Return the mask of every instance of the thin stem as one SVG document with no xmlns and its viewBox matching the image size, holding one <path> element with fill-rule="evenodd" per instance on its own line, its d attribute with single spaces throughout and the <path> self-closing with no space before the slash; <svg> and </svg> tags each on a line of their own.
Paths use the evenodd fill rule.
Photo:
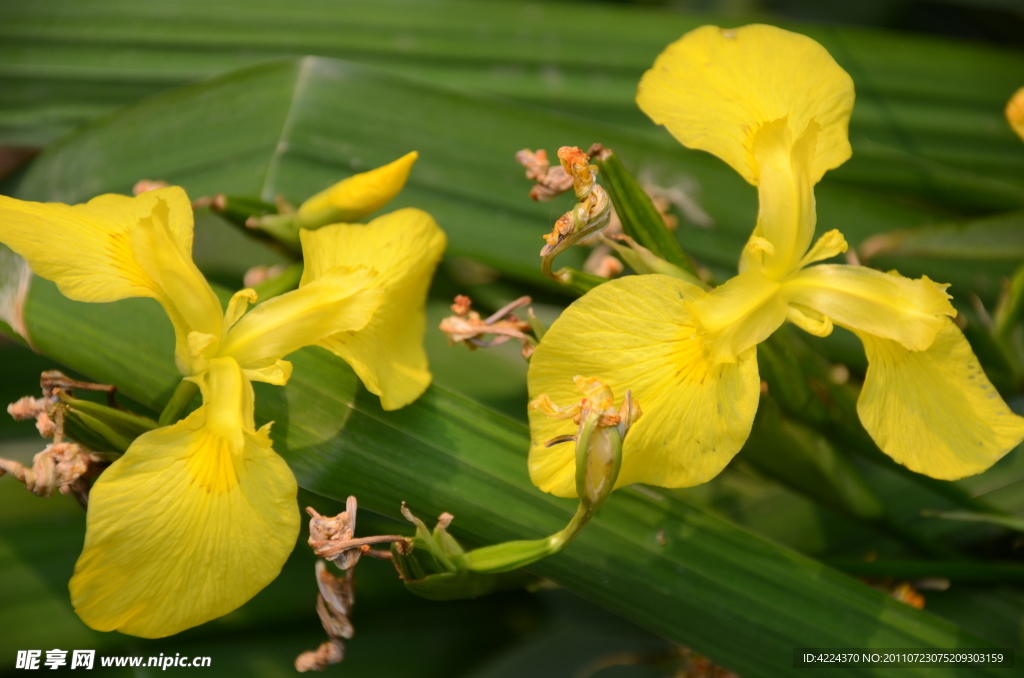
<svg viewBox="0 0 1024 678">
<path fill-rule="evenodd" d="M 580 533 L 593 517 L 596 512 L 596 507 L 581 500 L 573 517 L 564 529 L 547 538 L 551 549 L 550 556 L 559 552 Z"/>
<path fill-rule="evenodd" d="M 161 413 L 157 424 L 162 427 L 172 424 L 179 420 L 190 403 L 199 392 L 199 386 L 192 381 L 182 380 L 179 384 Z"/>
<path fill-rule="evenodd" d="M 1007 291 L 1002 303 L 996 309 L 994 315 L 994 332 L 997 339 L 1001 341 L 1008 341 L 1015 325 L 1019 321 L 1024 309 L 1024 265 L 1020 265 L 1011 278 Z"/>
<path fill-rule="evenodd" d="M 262 302 L 285 293 L 293 290 L 297 288 L 301 279 L 304 270 L 302 262 L 296 262 L 291 264 L 283 271 L 277 275 L 266 280 L 254 286 L 253 290 L 257 293 L 258 301 Z"/>
</svg>

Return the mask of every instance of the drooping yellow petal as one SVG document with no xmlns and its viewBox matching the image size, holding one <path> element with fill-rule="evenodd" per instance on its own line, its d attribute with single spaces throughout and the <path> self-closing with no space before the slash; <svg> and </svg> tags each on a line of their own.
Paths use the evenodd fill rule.
<svg viewBox="0 0 1024 678">
<path fill-rule="evenodd" d="M 949 286 L 937 284 L 925 276 L 919 279 L 909 279 L 894 273 L 885 273 L 860 266 L 834 265 L 819 265 L 804 269 L 785 280 L 782 295 L 788 302 L 809 308 L 831 319 L 835 324 L 883 338 L 897 341 L 910 350 L 921 351 L 929 347 L 937 333 L 947 325 L 947 316 L 954 317 L 956 313 L 944 289 Z"/>
<path fill-rule="evenodd" d="M 205 404 L 181 422 L 141 435 L 123 456 L 102 474 L 91 491 L 85 545 L 70 583 L 72 601 L 77 613 L 92 628 L 152 638 L 168 636 L 233 611 L 274 580 L 295 544 L 300 524 L 294 475 L 271 447 L 268 428 L 252 430 L 252 389 L 232 359 L 215 359 L 203 384 Z"/>
<path fill-rule="evenodd" d="M 221 330 L 222 310 L 219 301 L 191 258 L 193 222 L 191 204 L 183 190 L 177 187 L 169 187 L 144 193 L 134 198 L 112 194 L 100 196 L 83 205 L 25 202 L 0 196 L 0 240 L 28 261 L 34 273 L 55 282 L 64 295 L 79 301 L 106 302 L 132 297 L 151 297 L 161 303 L 175 327 L 177 366 L 186 374 L 192 374 L 186 344 L 188 332 L 195 331 L 218 336 Z"/>
<path fill-rule="evenodd" d="M 572 304 L 549 329 L 531 359 L 528 379 L 531 399 L 547 394 L 555 403 L 568 403 L 580 400 L 573 376 L 586 375 L 600 379 L 614 394 L 625 394 L 628 389 L 645 414 L 626 434 L 617 486 L 639 482 L 666 487 L 684 487 L 699 484 L 717 475 L 742 446 L 748 435 L 758 403 L 760 382 L 753 347 L 739 356 L 737 362 L 713 366 L 707 358 L 707 349 L 683 303 L 705 294 L 700 288 L 666 275 L 630 276 L 605 283 Z M 559 496 L 575 496 L 575 460 L 572 442 L 546 447 L 547 441 L 576 431 L 572 421 L 555 421 L 539 411 L 531 411 L 530 475 L 536 486 Z"/>
<path fill-rule="evenodd" d="M 738 171 L 747 181 L 757 186 L 759 174 L 753 151 L 754 137 L 763 124 L 785 118 L 796 142 L 814 120 L 821 128 L 808 174 L 815 184 L 825 172 L 845 162 L 851 155 L 847 129 L 854 98 L 853 81 L 820 44 L 807 37 L 762 24 L 731 29 L 706 26 L 693 30 L 665 49 L 641 80 L 636 102 L 656 123 L 664 125 L 683 145 L 713 153 Z"/>
<path fill-rule="evenodd" d="M 354 175 L 307 199 L 298 210 L 300 220 L 314 218 L 322 224 L 354 222 L 380 209 L 396 196 L 404 186 L 414 163 L 418 157 L 418 153 L 414 151 L 388 164 L 370 171 Z"/>
<path fill-rule="evenodd" d="M 944 326 L 926 351 L 910 351 L 898 342 L 858 332 L 866 350 L 869 366 L 858 404 L 858 413 L 865 428 L 882 451 L 913 471 L 939 479 L 952 480 L 979 473 L 987 469 L 1024 439 L 1024 420 L 1011 411 L 988 380 L 961 331 L 948 319 L 943 319 Z"/>
<path fill-rule="evenodd" d="M 301 285 L 306 286 L 324 277 L 335 267 L 368 266 L 378 273 L 371 286 L 384 292 L 379 308 L 365 327 L 358 331 L 339 332 L 318 343 L 348 362 L 369 391 L 380 396 L 383 409 L 392 410 L 405 406 L 420 396 L 430 383 L 431 377 L 423 344 L 426 322 L 424 306 L 431 279 L 445 248 L 446 238 L 432 217 L 421 210 L 406 208 L 375 219 L 367 225 L 340 224 L 300 233 L 306 263 Z"/>
<path fill-rule="evenodd" d="M 229 331 L 220 346 L 220 355 L 233 357 L 246 369 L 256 369 L 268 365 L 305 346 L 313 345 L 336 333 L 356 331 L 364 328 L 378 309 L 383 295 L 382 290 L 372 286 L 376 272 L 363 268 L 356 269 L 340 266 L 327 271 L 322 276 L 298 289 L 273 298 L 259 305 L 243 316 Z"/>
<path fill-rule="evenodd" d="M 712 363 L 735 362 L 750 348 L 766 339 L 783 324 L 787 316 L 786 306 L 779 293 L 781 285 L 754 268 L 734 277 L 708 294 L 698 296 L 693 302 L 686 302 L 688 309 L 707 343 L 708 356 Z"/>
</svg>

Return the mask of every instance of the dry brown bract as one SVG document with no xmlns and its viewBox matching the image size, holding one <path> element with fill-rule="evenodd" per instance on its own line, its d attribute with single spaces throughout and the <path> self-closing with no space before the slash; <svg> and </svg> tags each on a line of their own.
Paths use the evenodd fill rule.
<svg viewBox="0 0 1024 678">
<path fill-rule="evenodd" d="M 49 497 L 56 488 L 61 494 L 73 496 L 85 507 L 92 479 L 98 475 L 106 464 L 101 457 L 72 442 L 57 442 L 46 446 L 44 450 L 34 455 L 32 467 L 28 468 L 15 461 L 0 459 L 0 475 L 10 474 L 24 484 L 27 489 L 38 496 Z"/>
<path fill-rule="evenodd" d="M 548 201 L 572 188 L 574 182 L 573 178 L 561 165 L 551 166 L 547 153 L 544 149 L 539 149 L 535 152 L 528 149 L 524 149 L 516 153 L 516 160 L 526 168 L 526 178 L 537 183 L 531 188 L 530 198 L 536 201 Z"/>
<path fill-rule="evenodd" d="M 70 393 L 71 388 L 105 391 L 112 400 L 114 386 L 82 382 L 71 379 L 58 371 L 46 371 L 41 374 L 40 381 L 44 396 L 40 398 L 26 396 L 9 405 L 7 411 L 16 420 L 36 419 L 36 427 L 42 437 L 52 438 L 53 442 L 34 456 L 32 467 L 26 467 L 18 462 L 0 458 L 0 476 L 9 474 L 24 484 L 28 490 L 40 497 L 50 497 L 56 488 L 61 494 L 74 496 L 84 508 L 87 504 L 89 489 L 93 481 L 109 463 L 102 457 L 76 443 L 63 441 L 63 407 L 57 395 L 60 390 Z"/>
<path fill-rule="evenodd" d="M 410 541 L 405 536 L 383 535 L 360 538 L 354 537 L 356 523 L 357 503 L 355 496 L 347 499 L 345 511 L 333 517 L 322 516 L 310 506 L 305 509 L 311 517 L 309 525 L 310 536 L 308 542 L 317 556 L 332 562 L 345 573 L 339 577 L 329 571 L 324 560 L 317 560 L 315 572 L 319 591 L 316 609 L 328 639 L 315 650 L 302 653 L 295 661 L 295 669 L 300 672 L 324 670 L 327 666 L 341 662 L 344 657 L 345 641 L 354 637 L 354 627 L 350 620 L 354 599 L 354 568 L 363 555 L 381 558 L 390 558 L 390 552 L 372 550 L 371 544 Z"/>
<path fill-rule="evenodd" d="M 513 339 L 521 343 L 524 357 L 528 357 L 532 352 L 534 341 L 528 334 L 531 330 L 530 323 L 519 319 L 512 311 L 532 302 L 529 296 L 520 297 L 483 320 L 478 312 L 471 310 L 471 301 L 468 296 L 458 295 L 451 307 L 455 315 L 442 320 L 438 328 L 447 335 L 450 343 L 460 343 L 472 350 L 479 347 L 489 347 L 501 345 Z"/>
</svg>

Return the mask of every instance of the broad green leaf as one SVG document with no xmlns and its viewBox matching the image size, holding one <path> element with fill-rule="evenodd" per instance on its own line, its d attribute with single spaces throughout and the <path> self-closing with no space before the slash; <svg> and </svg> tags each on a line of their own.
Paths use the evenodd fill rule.
<svg viewBox="0 0 1024 678">
<path fill-rule="evenodd" d="M 750 438 L 743 448 L 743 459 L 751 463 L 762 472 L 814 498 L 820 503 L 841 510 L 868 521 L 878 520 L 883 517 L 884 509 L 880 501 L 855 465 L 826 438 L 810 428 L 784 418 L 775 402 L 769 398 L 763 398 L 759 405 L 757 418 Z"/>
<path fill-rule="evenodd" d="M 375 69 L 324 59 L 309 58 L 259 66 L 153 98 L 95 123 L 56 144 L 30 167 L 20 185 L 19 196 L 78 203 L 104 191 L 127 192 L 139 178 L 162 179 L 183 185 L 192 197 L 219 192 L 254 195 L 270 202 L 279 194 L 296 203 L 343 177 L 390 161 L 413 149 L 421 153 L 406 188 L 392 206 L 414 205 L 432 213 L 450 237 L 449 255 L 470 257 L 516 279 L 544 282 L 539 270 L 540 237 L 571 203 L 534 203 L 527 198 L 529 185 L 512 156 L 520 149 L 600 142 L 612 148 L 636 174 L 655 166 L 666 184 L 686 178 L 696 205 L 714 220 L 711 230 L 684 224 L 677 233 L 687 252 L 724 275 L 731 274 L 756 217 L 756 191 L 725 165 L 709 155 L 651 142 L 648 138 L 596 123 L 460 90 L 439 87 Z M 817 190 L 819 216 L 854 242 L 871 233 L 907 228 L 933 218 L 933 211 L 892 201 L 826 179 Z M 568 266 L 583 259 L 581 251 L 562 254 Z"/>
<path fill-rule="evenodd" d="M 632 100 L 640 77 L 663 48 L 687 31 L 709 22 L 729 27 L 766 19 L 762 17 L 720 16 L 604 4 L 485 2 L 462 0 L 292 0 L 165 0 L 157 4 L 124 0 L 36 0 L 30 3 L 7 0 L 0 4 L 0 139 L 20 145 L 45 143 L 76 124 L 164 89 L 272 58 L 313 54 L 373 63 L 438 82 L 469 87 L 637 129 L 668 148 L 676 143 L 638 112 Z M 872 30 L 783 22 L 783 27 L 810 35 L 822 43 L 855 80 L 858 98 L 851 129 L 855 156 L 834 178 L 882 190 L 912 192 L 928 200 L 969 209 L 1002 209 L 1024 205 L 1024 156 L 1001 114 L 1006 101 L 1020 84 L 1024 55 L 1016 50 Z"/>
</svg>

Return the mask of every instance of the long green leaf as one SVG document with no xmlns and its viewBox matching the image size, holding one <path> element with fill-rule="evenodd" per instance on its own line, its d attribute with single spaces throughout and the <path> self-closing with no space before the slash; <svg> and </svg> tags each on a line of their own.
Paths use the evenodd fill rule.
<svg viewBox="0 0 1024 678">
<path fill-rule="evenodd" d="M 707 154 L 652 143 L 646 138 L 608 126 L 460 90 L 439 87 L 382 71 L 327 59 L 309 58 L 260 66 L 151 99 L 121 113 L 92 123 L 36 160 L 23 179 L 19 193 L 26 198 L 81 202 L 103 191 L 127 192 L 139 178 L 159 178 L 183 185 L 193 197 L 220 192 L 255 195 L 271 202 L 279 193 L 295 203 L 348 174 L 388 162 L 415 148 L 421 156 L 406 188 L 393 205 L 415 205 L 431 212 L 450 236 L 449 255 L 471 257 L 516 278 L 543 283 L 537 254 L 544 234 L 562 210 L 550 203 L 534 203 L 527 198 L 529 184 L 512 158 L 518 149 L 601 142 L 614 149 L 630 168 L 657 167 L 666 180 L 688 178 L 700 207 L 715 221 L 712 229 L 683 226 L 677 232 L 691 256 L 725 274 L 730 274 L 756 217 L 756 191 L 724 164 Z M 826 180 L 817 189 L 818 213 L 854 243 L 870 233 L 906 228 L 934 218 L 934 211 L 888 200 Z M 580 252 L 566 252 L 567 265 L 581 260 Z"/>
<path fill-rule="evenodd" d="M 36 0 L 32 2 L 5 0 L 0 3 L 0 137 L 9 143 L 42 144 L 74 125 L 163 89 L 278 56 L 314 54 L 374 63 L 439 82 L 468 86 L 641 130 L 667 147 L 675 143 L 637 110 L 632 100 L 639 77 L 665 45 L 703 23 L 733 26 L 764 18 L 691 14 L 668 10 L 565 3 L 472 2 L 467 0 L 291 0 L 165 0 L 156 4 L 123 0 Z M 1024 54 L 1018 51 L 868 30 L 783 22 L 784 26 L 820 40 L 856 81 L 858 100 L 851 129 L 856 156 L 835 177 L 879 190 L 911 191 L 928 200 L 971 209 L 998 209 L 1024 206 L 1024 155 L 1002 116 L 1002 108 L 1024 73 Z"/>
</svg>

